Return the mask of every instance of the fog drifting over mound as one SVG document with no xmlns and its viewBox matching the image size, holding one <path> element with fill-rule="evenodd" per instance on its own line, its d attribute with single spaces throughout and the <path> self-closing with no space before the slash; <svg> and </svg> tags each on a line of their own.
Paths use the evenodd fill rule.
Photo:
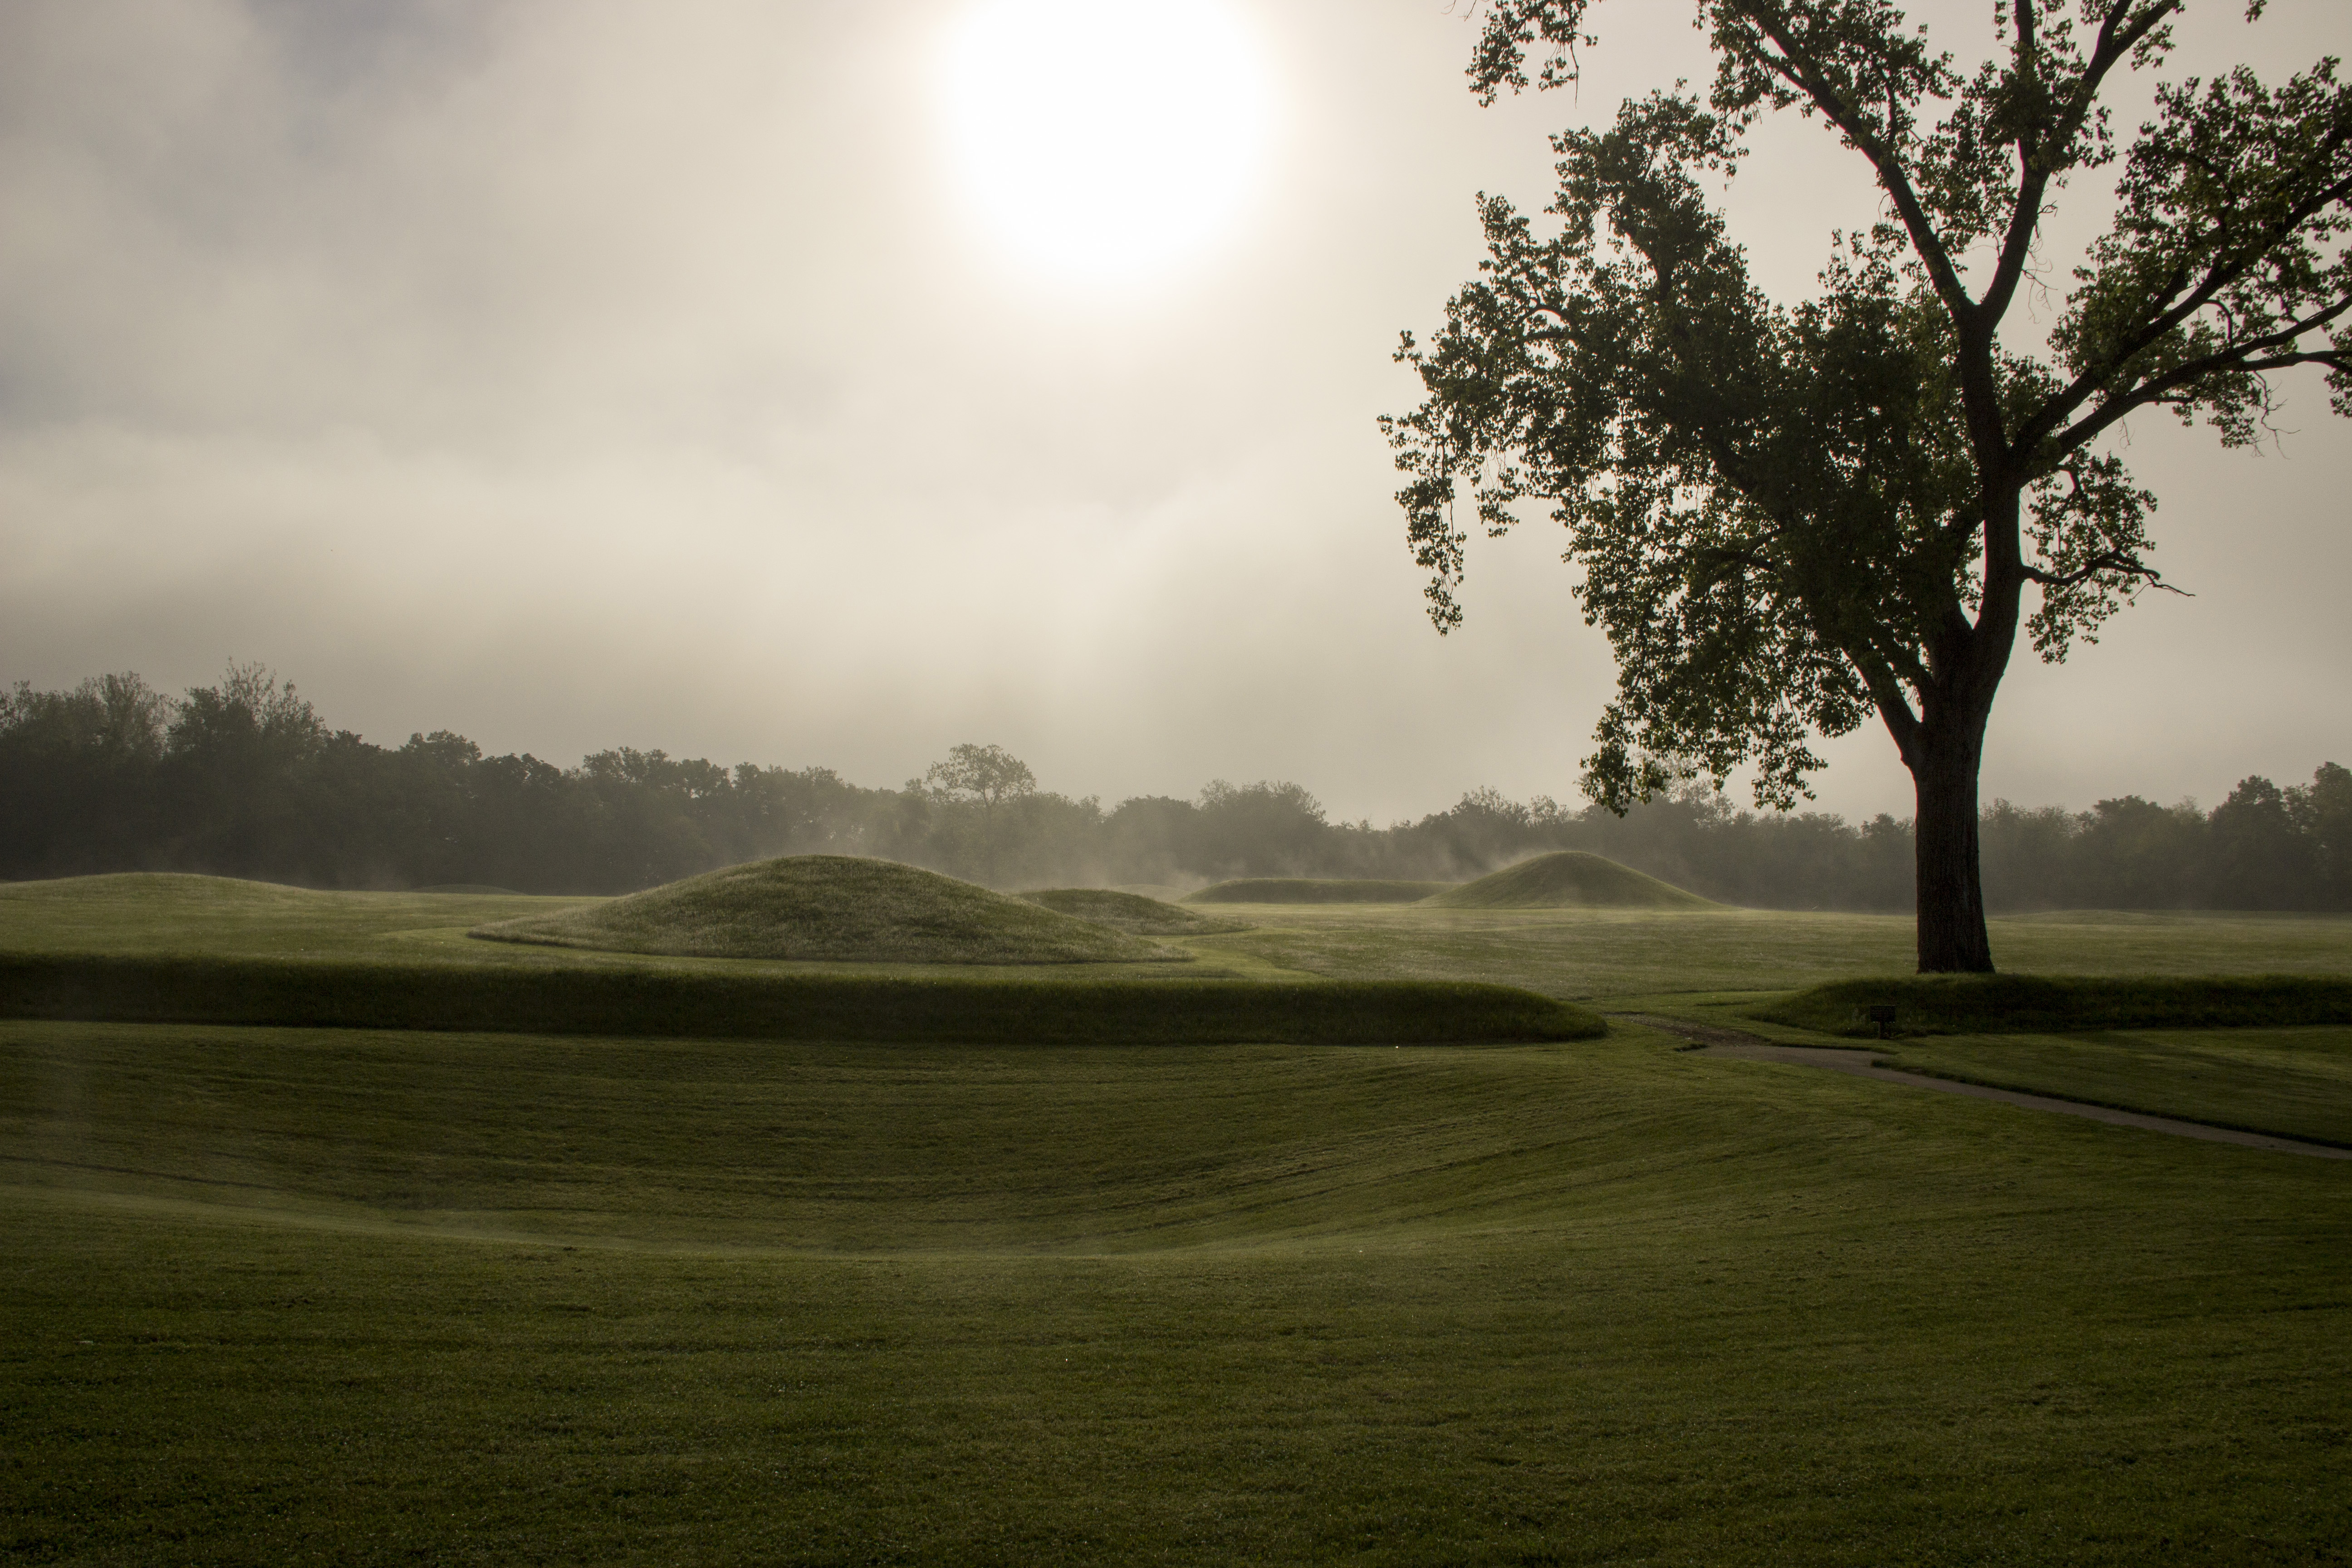
<svg viewBox="0 0 2352 1568">
<path fill-rule="evenodd" d="M 1435 1 L 1232 0 L 1272 80 L 1276 112 L 1249 209 L 1185 270 L 1129 288 L 1036 287 L 991 248 L 947 184 L 929 59 L 962 7 L 525 0 L 26 0 L 0 23 L 0 677 L 49 688 L 121 668 L 171 689 L 212 680 L 230 658 L 272 663 L 335 720 L 383 742 L 438 727 L 559 762 L 617 743 L 900 782 L 961 740 L 1002 742 L 1062 793 L 1192 795 L 1208 778 L 1296 778 L 1346 818 L 1439 810 L 1475 784 L 1569 798 L 1612 669 L 1600 636 L 1581 626 L 1549 528 L 1527 528 L 1474 560 L 1465 630 L 1442 640 L 1426 626 L 1375 416 L 1417 400 L 1389 353 L 1401 327 L 1426 331 L 1481 254 L 1471 195 L 1483 187 L 1540 207 L 1550 185 L 1544 133 L 1707 67 L 1679 8 L 1601 5 L 1584 88 L 1478 110 L 1461 83 L 1473 28 Z M 2316 378 L 2290 382 L 2275 447 L 2252 455 L 2151 420 L 2129 431 L 2128 460 L 2160 497 L 2158 563 L 2195 598 L 2152 595 L 2061 671 L 2020 656 L 1995 718 L 1983 795 L 2078 805 L 2121 792 L 2215 799 L 2247 771 L 2301 780 L 2323 758 L 2352 762 L 2352 618 L 2343 614 L 2352 430 L 2330 421 Z M 1809 290 L 1832 227 L 1869 222 L 1875 205 L 1852 155 L 1793 117 L 1770 128 L 1729 200 L 1761 281 L 1786 300 Z M 2273 79 L 2352 43 L 2352 15 L 2332 2 L 2282 0 L 2251 29 L 2228 5 L 2191 12 L 2179 59 L 2205 75 L 2243 58 Z M 1908 782 L 1874 727 L 1832 747 L 1821 800 L 1849 814 L 1908 809 Z M 1987 6 L 1918 7 L 1956 50 L 1981 47 Z M 2044 277 L 2061 284 L 2086 223 L 2054 230 Z"/>
</svg>

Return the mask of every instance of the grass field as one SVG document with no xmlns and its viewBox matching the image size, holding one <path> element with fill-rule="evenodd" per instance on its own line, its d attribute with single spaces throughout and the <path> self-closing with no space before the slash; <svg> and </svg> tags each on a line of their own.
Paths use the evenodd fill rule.
<svg viewBox="0 0 2352 1568">
<path fill-rule="evenodd" d="M 0 1023 L 0 1551 L 28 1563 L 2332 1563 L 2352 1530 L 2352 1173 L 2331 1162 L 2209 1144 L 1771 1064 L 1705 1059 L 1639 1027 L 1590 1041 L 1500 1047 L 899 1045 L 217 1027 L 22 1020 Z M 1135 972 L 1493 980 L 1606 1005 L 1717 1017 L 1769 991 L 1902 967 L 1908 925 L 1838 915 L 1443 913 L 1369 907 L 1229 908 L 1251 931 L 1179 939 L 1196 959 Z M 449 941 L 500 899 L 241 893 L 242 915 L 163 884 L 135 900 L 0 887 L 0 952 L 420 957 L 419 972 L 622 959 Z M 2343 1095 L 2341 1030 L 1904 1040 L 1885 1053 L 1920 1066 L 2164 1093 L 2210 1109 L 2226 1089 L 2267 1120 Z M 2075 918 L 1999 923 L 1996 954 L 2074 973 L 2352 972 L 2352 921 Z"/>
<path fill-rule="evenodd" d="M 1915 927 L 1908 918 L 1824 912 L 1748 910 L 1453 910 L 1429 908 L 1292 906 L 1248 910 L 1253 932 L 1192 942 L 1195 952 L 1238 957 L 1331 977 L 1441 977 L 1523 985 L 1571 1000 L 1608 1002 L 1729 993 L 1776 994 L 1833 980 L 1909 973 L 1916 963 Z M 2077 911 L 1993 921 L 1995 959 L 2006 970 L 2089 974 L 2352 973 L 2352 916 L 2138 914 Z"/>
<path fill-rule="evenodd" d="M 2056 1094 L 2104 1105 L 2352 1146 L 2352 1026 L 2115 1031 L 2058 1036 L 1936 1037 L 1894 1042 L 1876 1053 L 1890 1065 L 2000 1087 Z"/>
</svg>

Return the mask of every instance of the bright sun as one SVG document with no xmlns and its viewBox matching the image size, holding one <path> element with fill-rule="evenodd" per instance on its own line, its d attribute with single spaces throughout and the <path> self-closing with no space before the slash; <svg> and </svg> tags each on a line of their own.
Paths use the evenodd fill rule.
<svg viewBox="0 0 2352 1568">
<path fill-rule="evenodd" d="M 980 221 L 1022 268 L 1066 284 L 1122 282 L 1165 272 L 1203 250 L 1228 230 L 1252 194 L 1264 160 L 1270 119 L 1266 75 L 1255 40 L 1220 0 L 974 0 L 950 34 L 942 58 L 942 96 L 958 184 Z"/>
</svg>

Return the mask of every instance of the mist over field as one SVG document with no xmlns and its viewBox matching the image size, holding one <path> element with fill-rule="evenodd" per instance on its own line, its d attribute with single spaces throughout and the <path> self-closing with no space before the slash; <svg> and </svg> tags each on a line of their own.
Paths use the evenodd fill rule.
<svg viewBox="0 0 2352 1568">
<path fill-rule="evenodd" d="M 292 671 L 334 721 L 386 747 L 435 728 L 562 762 L 612 746 L 805 769 L 890 788 L 966 739 L 1000 741 L 1071 797 L 1192 796 L 1208 779 L 1303 781 L 1336 820 L 1417 821 L 1478 786 L 1569 802 L 1613 670 L 1602 639 L 1581 626 L 1547 526 L 1475 551 L 1465 630 L 1442 640 L 1428 626 L 1375 419 L 1416 395 L 1389 354 L 1400 328 L 1427 331 L 1480 253 L 1471 193 L 1496 190 L 1539 207 L 1550 185 L 1544 131 L 1608 116 L 1622 95 L 1706 67 L 1681 14 L 1602 6 L 1583 89 L 1477 109 L 1460 81 L 1472 28 L 1440 4 L 1231 3 L 1256 117 L 1229 195 L 1161 258 L 1072 279 L 1003 243 L 960 164 L 940 86 L 961 5 L 773 6 L 741 0 L 387 5 L 253 0 L 26 0 L 0 19 L 0 679 L 58 689 L 99 670 L 138 669 L 165 691 L 206 684 L 233 658 Z M 2139 420 L 2120 445 L 2161 500 L 2157 561 L 2193 598 L 2152 595 L 2058 671 L 2019 658 L 1995 715 L 1983 796 L 2081 810 L 2126 794 L 2213 807 L 2249 773 L 2292 784 L 2352 750 L 2352 620 L 2341 613 L 2352 458 L 2315 378 L 2296 379 L 2263 451 L 2223 454 L 2206 433 Z M 1871 220 L 1868 182 L 1817 126 L 1775 124 L 1728 199 L 1762 282 L 1787 299 L 1808 291 L 1832 228 Z M 2281 3 L 2251 29 L 2231 5 L 2193 8 L 2182 25 L 2183 59 L 2284 70 L 2352 42 L 2342 6 Z M 1831 746 L 1819 804 L 1853 820 L 1910 811 L 1909 783 L 1874 726 Z M 2042 272 L 2060 283 L 2097 205 L 2072 192 Z M 1984 30 L 1974 2 L 1916 8 L 1957 42 Z"/>
</svg>

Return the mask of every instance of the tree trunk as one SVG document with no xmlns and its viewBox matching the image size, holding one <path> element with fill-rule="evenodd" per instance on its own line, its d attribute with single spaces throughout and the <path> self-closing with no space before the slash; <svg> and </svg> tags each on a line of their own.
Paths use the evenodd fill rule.
<svg viewBox="0 0 2352 1568">
<path fill-rule="evenodd" d="M 1915 777 L 1917 968 L 1920 973 L 1991 973 L 1993 966 L 1985 919 L 1979 871 L 1978 782 L 1984 723 L 1981 720 L 1952 725 L 1960 734 L 1927 735 L 1911 769 Z"/>
</svg>

